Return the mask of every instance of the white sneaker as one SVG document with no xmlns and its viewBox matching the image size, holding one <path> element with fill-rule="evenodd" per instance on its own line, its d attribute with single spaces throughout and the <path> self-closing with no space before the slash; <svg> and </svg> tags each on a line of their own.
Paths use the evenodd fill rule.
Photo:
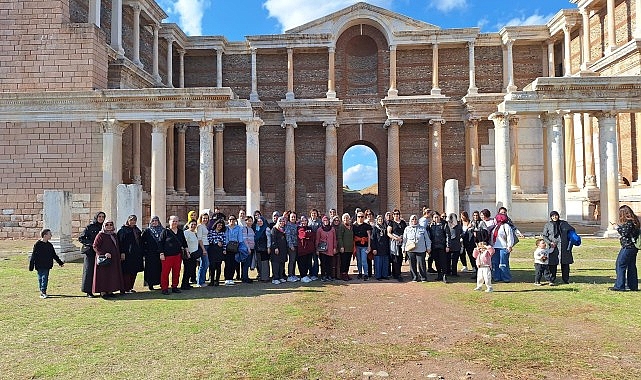
<svg viewBox="0 0 641 380">
<path fill-rule="evenodd" d="M 40 298 L 45 299 L 48 297 L 46 293 L 41 293 Z"/>
<path fill-rule="evenodd" d="M 488 290 L 487 288 L 485 292 L 489 292 L 487 293 L 492 292 L 493 292 L 493 289 L 492 288 L 488 288 Z"/>
<path fill-rule="evenodd" d="M 287 278 L 287 282 L 296 282 L 297 280 L 295 276 L 290 276 Z"/>
<path fill-rule="evenodd" d="M 312 282 L 312 279 L 310 277 L 306 276 L 302 278 L 301 281 L 301 282 L 306 283 Z"/>
<path fill-rule="evenodd" d="M 468 270 L 466 266 L 464 266 L 461 268 L 461 272 L 468 272 Z"/>
<path fill-rule="evenodd" d="M 475 287 L 473 290 L 476 291 L 481 291 L 482 289 L 482 287 L 480 286 Z"/>
<path fill-rule="evenodd" d="M 272 284 L 277 285 L 279 285 L 281 283 L 278 279 L 274 279 L 273 281 L 272 279 Z"/>
<path fill-rule="evenodd" d="M 233 280 L 226 280 L 225 282 L 225 286 L 234 286 L 235 284 Z"/>
<path fill-rule="evenodd" d="M 319 279 L 318 278 L 317 276 L 312 276 L 310 277 L 311 281 L 315 281 Z"/>
<path fill-rule="evenodd" d="M 288 281 L 284 279 L 279 279 L 279 282 L 281 283 L 285 283 Z"/>
</svg>

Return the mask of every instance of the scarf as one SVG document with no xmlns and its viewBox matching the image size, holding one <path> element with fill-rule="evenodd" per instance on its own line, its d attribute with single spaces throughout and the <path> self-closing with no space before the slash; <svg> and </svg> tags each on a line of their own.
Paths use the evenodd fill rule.
<svg viewBox="0 0 641 380">
<path fill-rule="evenodd" d="M 148 226 L 148 228 L 156 241 L 157 242 L 161 241 L 160 240 L 160 236 L 164 228 L 161 223 L 158 216 L 153 216 Z M 158 224 L 157 226 L 153 226 L 152 224 L 153 220 L 158 220 Z"/>
</svg>

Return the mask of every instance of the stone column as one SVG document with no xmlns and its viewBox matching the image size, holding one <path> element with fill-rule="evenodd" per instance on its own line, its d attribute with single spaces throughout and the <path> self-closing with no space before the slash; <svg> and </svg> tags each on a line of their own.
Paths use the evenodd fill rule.
<svg viewBox="0 0 641 380">
<path fill-rule="evenodd" d="M 339 125 L 336 121 L 332 121 L 328 122 L 322 122 L 326 132 L 325 149 L 325 209 L 336 208 L 338 207 L 338 190 L 337 147 L 337 129 Z"/>
<path fill-rule="evenodd" d="M 459 216 L 460 208 L 460 198 L 458 180 L 456 179 L 449 179 L 445 181 L 444 190 L 444 212 L 449 216 L 452 212 Z"/>
<path fill-rule="evenodd" d="M 576 172 L 575 146 L 574 127 L 574 114 L 566 114 L 564 117 L 564 140 L 565 160 L 566 190 L 569 192 L 575 192 L 580 190 L 577 185 Z"/>
<path fill-rule="evenodd" d="M 637 39 L 641 39 L 641 0 L 635 0 L 635 19 L 636 23 L 635 28 L 633 32 L 633 38 Z"/>
<path fill-rule="evenodd" d="M 493 121 L 495 127 L 494 129 L 495 169 L 496 193 L 496 209 L 502 206 L 510 210 L 512 202 L 511 179 L 510 162 L 511 152 L 510 154 L 509 121 L 509 115 L 502 113 L 494 113 L 488 118 Z"/>
<path fill-rule="evenodd" d="M 548 201 L 548 212 L 555 210 L 560 214 L 561 219 L 566 219 L 566 213 L 565 190 L 566 185 L 564 172 L 565 166 L 564 162 L 563 123 L 561 115 L 554 113 L 541 114 L 541 119 L 547 135 L 547 150 L 546 154 L 549 158 L 550 177 L 547 185 Z"/>
<path fill-rule="evenodd" d="M 140 60 L 140 20 L 141 8 L 140 4 L 137 3 L 132 5 L 134 13 L 133 26 L 133 63 L 139 67 L 139 68 L 143 68 L 143 64 Z"/>
<path fill-rule="evenodd" d="M 590 189 L 597 189 L 596 181 L 593 136 L 592 119 L 589 114 L 583 114 L 583 134 L 584 152 L 585 180 L 585 188 Z"/>
<path fill-rule="evenodd" d="M 168 36 L 166 37 L 167 43 L 167 87 L 173 88 L 173 43 L 175 40 L 173 36 Z"/>
<path fill-rule="evenodd" d="M 216 50 L 217 60 L 217 75 L 216 86 L 219 88 L 223 87 L 222 86 L 222 58 L 222 49 L 218 49 Z"/>
<path fill-rule="evenodd" d="M 215 190 L 216 194 L 225 195 L 224 184 L 224 131 L 225 127 L 224 123 L 214 124 L 215 138 Z"/>
<path fill-rule="evenodd" d="M 383 126 L 387 129 L 388 137 L 387 170 L 387 209 L 392 210 L 401 206 L 401 192 L 400 188 L 401 184 L 400 179 L 400 128 L 403 124 L 403 120 L 395 119 L 388 119 Z"/>
<path fill-rule="evenodd" d="M 259 96 L 257 90 L 257 48 L 251 48 L 251 86 L 250 101 L 260 101 Z"/>
<path fill-rule="evenodd" d="M 564 55 L 564 60 L 563 64 L 564 68 L 564 76 L 568 77 L 572 75 L 571 64 L 571 26 L 567 24 L 563 25 L 564 41 L 563 49 Z"/>
<path fill-rule="evenodd" d="M 199 133 L 200 137 L 199 179 L 199 210 L 201 210 L 214 207 L 215 203 L 214 171 L 213 138 L 214 123 L 210 121 L 204 121 L 200 123 Z"/>
<path fill-rule="evenodd" d="M 473 95 L 478 94 L 478 89 L 475 83 L 475 45 L 474 41 L 470 41 L 472 42 L 468 42 L 469 56 L 469 85 L 467 95 Z"/>
<path fill-rule="evenodd" d="M 65 262 L 77 259 L 81 256 L 79 251 L 72 242 L 72 203 L 73 197 L 72 193 L 68 191 L 48 190 L 44 190 L 43 197 L 43 228 L 51 229 L 52 237 L 50 241 L 59 257 Z M 115 215 L 107 214 L 110 219 Z"/>
<path fill-rule="evenodd" d="M 188 125 L 183 123 L 177 126 L 178 135 L 177 154 L 176 160 L 177 170 L 177 193 L 180 195 L 188 195 L 186 190 L 185 177 L 185 165 L 186 167 L 185 158 L 185 137 Z"/>
<path fill-rule="evenodd" d="M 244 121 L 246 125 L 246 209 L 248 214 L 261 209 L 260 173 L 259 160 L 260 153 L 259 140 L 259 129 L 264 123 L 262 119 L 255 117 Z"/>
<path fill-rule="evenodd" d="M 547 45 L 548 57 L 548 72 L 549 70 L 548 76 L 551 77 L 555 77 L 556 73 L 555 66 L 554 42 L 555 41 L 549 41 Z"/>
<path fill-rule="evenodd" d="M 441 90 L 439 87 L 439 66 L 438 62 L 439 58 L 438 47 L 438 43 L 434 43 L 432 51 L 433 55 L 432 76 L 432 84 L 431 95 L 441 95 Z"/>
<path fill-rule="evenodd" d="M 470 186 L 468 190 L 470 194 L 482 193 L 482 190 L 480 186 L 480 177 L 479 173 L 480 157 L 479 149 L 478 130 L 479 119 L 475 118 L 470 118 L 467 122 L 468 140 L 469 138 L 469 148 L 467 156 L 469 156 L 469 166 Z"/>
<path fill-rule="evenodd" d="M 134 184 L 142 185 L 141 176 L 141 167 L 140 162 L 141 158 L 140 153 L 141 149 L 141 135 L 140 137 L 141 129 L 141 124 L 139 123 L 132 124 L 133 132 L 132 154 L 133 160 L 133 167 L 132 180 Z"/>
<path fill-rule="evenodd" d="M 287 92 L 285 98 L 287 100 L 295 100 L 294 87 L 294 78 L 293 55 L 293 48 L 287 48 L 287 69 L 288 77 L 287 88 Z"/>
<path fill-rule="evenodd" d="M 443 119 L 430 119 L 429 122 L 431 128 L 430 135 L 431 133 L 429 156 L 430 160 L 429 165 L 429 190 L 430 194 L 429 201 L 429 205 L 434 210 L 443 210 L 443 179 L 441 135 L 442 131 L 442 126 L 446 121 Z"/>
<path fill-rule="evenodd" d="M 509 130 L 511 161 L 510 167 L 511 177 L 511 191 L 514 193 L 522 193 L 520 186 L 519 164 L 518 153 L 519 152 L 518 145 L 518 119 L 515 117 L 511 117 L 509 120 L 509 124 L 510 132 Z"/>
<path fill-rule="evenodd" d="M 590 34 L 589 15 L 589 11 L 583 7 L 580 11 L 582 18 L 582 41 L 581 56 L 582 60 L 581 65 L 581 70 L 585 72 L 588 68 L 588 65 L 590 61 Z"/>
<path fill-rule="evenodd" d="M 162 80 L 159 74 L 159 33 L 160 25 L 156 23 L 152 26 L 153 28 L 153 44 L 152 63 L 153 69 L 152 75 L 156 85 L 162 85 Z"/>
<path fill-rule="evenodd" d="M 390 81 L 389 88 L 387 96 L 390 97 L 394 97 L 398 96 L 397 83 L 397 46 L 393 44 L 389 46 L 390 52 Z"/>
<path fill-rule="evenodd" d="M 184 73 L 184 61 L 185 51 L 184 49 L 180 49 L 178 50 L 179 56 L 179 88 L 184 88 L 185 86 Z"/>
<path fill-rule="evenodd" d="M 122 38 L 122 0 L 112 0 L 111 29 L 111 47 L 116 51 L 118 60 L 125 57 L 125 52 L 123 47 Z"/>
<path fill-rule="evenodd" d="M 175 194 L 174 180 L 175 160 L 174 150 L 175 146 L 174 131 L 174 125 L 172 124 L 168 127 L 166 141 L 166 156 L 167 162 L 166 169 L 167 167 L 166 182 L 166 190 L 167 194 Z"/>
<path fill-rule="evenodd" d="M 607 37 L 606 54 L 612 53 L 616 48 L 615 20 L 615 0 L 607 0 L 606 4 L 607 22 Z"/>
<path fill-rule="evenodd" d="M 618 184 L 620 188 L 622 188 L 627 187 L 627 186 L 623 180 L 622 169 L 623 166 L 622 157 L 620 153 L 618 156 Z M 620 125 L 617 118 L 617 144 L 618 152 L 622 151 L 620 134 L 621 136 Z"/>
<path fill-rule="evenodd" d="M 142 224 L 142 186 L 135 184 L 119 184 L 117 187 L 117 206 L 115 218 L 116 226 L 121 226 L 125 224 L 129 215 L 136 215 Z"/>
<path fill-rule="evenodd" d="M 163 223 L 166 223 L 166 176 L 167 172 L 166 167 L 166 140 L 167 130 L 171 123 L 166 122 L 152 121 L 151 146 L 151 216 L 158 216 Z"/>
<path fill-rule="evenodd" d="M 101 0 L 89 0 L 88 21 L 91 24 L 93 24 L 100 28 L 101 8 Z"/>
<path fill-rule="evenodd" d="M 600 112 L 593 115 L 597 117 L 599 126 L 599 142 L 600 176 L 599 181 L 600 193 L 601 229 L 605 231 L 607 236 L 616 232 L 610 223 L 617 223 L 619 203 L 618 174 L 619 170 L 618 163 L 617 127 L 616 116 L 615 112 Z"/>
<path fill-rule="evenodd" d="M 335 83 L 335 47 L 329 47 L 328 50 L 328 90 L 326 94 L 326 98 L 336 98 Z"/>
<path fill-rule="evenodd" d="M 507 57 L 507 68 L 508 84 L 506 88 L 507 92 L 511 93 L 517 90 L 517 87 L 515 86 L 514 79 L 513 55 L 513 48 L 514 40 L 508 39 L 505 43 L 506 47 Z"/>
<path fill-rule="evenodd" d="M 115 217 L 116 209 L 116 188 L 118 184 L 122 183 L 122 136 L 125 125 L 118 121 L 113 119 L 108 119 L 101 122 L 103 134 L 103 140 L 102 195 L 102 210 L 110 217 Z"/>
<path fill-rule="evenodd" d="M 296 164 L 295 137 L 294 130 L 297 126 L 296 122 L 291 120 L 282 122 L 281 126 L 286 130 L 285 155 L 285 210 L 295 210 L 296 202 Z"/>
</svg>

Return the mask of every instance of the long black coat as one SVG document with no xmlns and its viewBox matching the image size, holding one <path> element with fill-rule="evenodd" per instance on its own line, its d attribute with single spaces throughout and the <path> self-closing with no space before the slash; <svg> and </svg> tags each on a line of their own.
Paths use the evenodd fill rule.
<svg viewBox="0 0 641 380">
<path fill-rule="evenodd" d="M 132 274 L 136 274 L 144 270 L 141 230 L 136 226 L 132 227 L 124 226 L 120 228 L 117 234 L 119 244 L 120 252 L 125 254 L 125 259 L 122 263 L 122 267 L 123 273 Z"/>
<path fill-rule="evenodd" d="M 566 220 L 559 220 L 559 229 L 555 232 L 555 227 L 554 222 L 550 221 L 547 222 L 544 227 L 542 237 L 550 248 L 550 243 L 555 243 L 556 245 L 554 252 L 549 255 L 548 262 L 549 265 L 559 265 L 559 251 L 560 253 L 560 264 L 573 264 L 573 258 L 572 251 L 568 249 L 569 245 L 568 234 L 569 231 L 574 229 Z"/>
<path fill-rule="evenodd" d="M 372 250 L 377 250 L 376 255 L 380 256 L 384 256 L 389 255 L 390 251 L 390 239 L 387 233 L 387 227 L 385 226 L 379 227 L 379 225 L 375 225 L 372 231 L 372 235 L 371 246 Z"/>
<path fill-rule="evenodd" d="M 86 227 L 81 235 L 79 236 L 79 240 L 83 245 L 81 252 L 84 256 L 82 277 L 81 290 L 84 293 L 92 293 L 95 262 L 95 252 L 93 248 L 93 244 L 96 237 L 102 228 L 102 224 L 95 221 L 86 226 Z"/>
<path fill-rule="evenodd" d="M 146 228 L 142 233 L 141 237 L 142 241 L 143 253 L 145 266 L 144 269 L 144 279 L 148 287 L 149 286 L 160 285 L 161 270 L 162 266 L 160 260 L 158 243 L 150 229 Z"/>
</svg>

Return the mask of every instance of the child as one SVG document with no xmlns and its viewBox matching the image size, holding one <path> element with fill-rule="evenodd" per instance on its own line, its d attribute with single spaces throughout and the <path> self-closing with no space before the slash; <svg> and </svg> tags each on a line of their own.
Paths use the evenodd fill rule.
<svg viewBox="0 0 641 380">
<path fill-rule="evenodd" d="M 36 269 L 41 293 L 40 297 L 44 299 L 47 298 L 47 289 L 49 272 L 53 265 L 53 260 L 55 260 L 61 268 L 64 264 L 57 255 L 53 246 L 49 241 L 52 236 L 50 229 L 43 229 L 41 233 L 41 239 L 36 242 L 34 246 L 29 265 L 29 271 Z"/>
<path fill-rule="evenodd" d="M 489 238 L 489 235 L 486 230 L 482 230 L 475 238 L 477 247 L 473 250 L 473 256 L 476 260 L 477 268 L 477 286 L 473 289 L 476 291 L 482 290 L 482 285 L 486 284 L 486 292 L 492 292 L 493 290 L 491 280 L 491 258 L 494 253 L 494 248 L 486 242 Z"/>
<path fill-rule="evenodd" d="M 534 284 L 536 286 L 540 286 L 542 285 L 540 281 L 547 269 L 547 262 L 549 253 L 553 252 L 554 249 L 548 249 L 545 242 L 543 238 L 536 239 L 536 245 L 537 247 L 534 252 L 535 281 Z"/>
</svg>

